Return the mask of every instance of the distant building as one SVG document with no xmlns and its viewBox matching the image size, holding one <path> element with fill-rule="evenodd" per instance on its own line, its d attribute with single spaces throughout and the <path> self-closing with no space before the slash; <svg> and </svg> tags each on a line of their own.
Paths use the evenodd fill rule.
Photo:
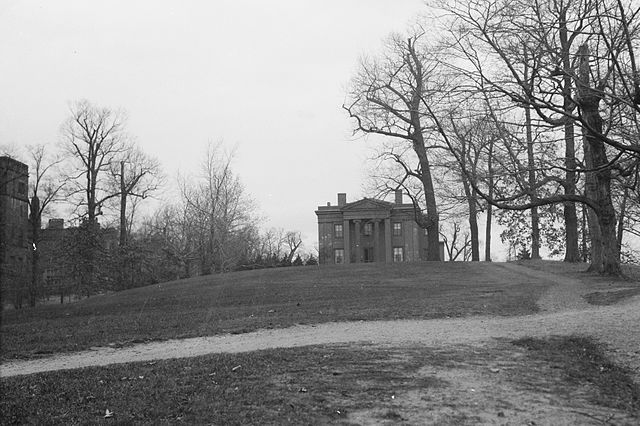
<svg viewBox="0 0 640 426">
<path fill-rule="evenodd" d="M 76 251 L 79 244 L 77 227 L 65 227 L 64 218 L 54 218 L 48 220 L 48 226 L 40 231 L 40 242 L 38 248 L 40 252 L 40 265 L 46 294 L 52 294 L 71 291 L 74 269 L 78 260 Z M 98 236 L 100 256 L 104 256 L 118 246 L 118 231 L 114 228 L 104 228 L 100 227 Z M 100 258 L 100 262 L 105 260 Z"/>
<path fill-rule="evenodd" d="M 0 290 L 3 300 L 9 297 L 18 297 L 14 302 L 20 303 L 20 288 L 26 284 L 28 265 L 29 251 L 28 186 L 28 165 L 6 156 L 0 156 Z"/>
<path fill-rule="evenodd" d="M 317 211 L 319 238 L 319 263 L 325 264 L 372 262 L 402 262 L 426 260 L 428 244 L 425 230 L 419 227 L 415 220 L 413 204 L 404 204 L 402 191 L 396 191 L 395 203 L 367 198 L 347 204 L 345 193 L 338 193 L 338 205 L 334 206 L 329 203 L 325 206 L 319 206 Z M 444 259 L 444 247 L 441 242 L 439 249 L 441 259 Z"/>
<path fill-rule="evenodd" d="M 41 230 L 38 248 L 40 252 L 40 266 L 47 295 L 56 291 L 65 282 L 65 278 L 69 275 L 68 268 L 65 256 L 65 238 L 69 232 L 64 227 L 64 219 L 58 218 L 53 219 L 49 219 L 48 227 Z"/>
</svg>

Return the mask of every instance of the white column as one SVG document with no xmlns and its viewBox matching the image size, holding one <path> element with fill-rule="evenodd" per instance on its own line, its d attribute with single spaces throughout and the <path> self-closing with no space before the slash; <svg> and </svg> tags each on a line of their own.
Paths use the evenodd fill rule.
<svg viewBox="0 0 640 426">
<path fill-rule="evenodd" d="M 388 263 L 393 262 L 392 241 L 391 242 L 392 235 L 391 222 L 390 218 L 386 218 L 385 221 L 385 261 Z"/>
<path fill-rule="evenodd" d="M 361 226 L 361 220 L 356 220 L 354 221 L 355 225 L 355 263 L 360 263 L 361 259 L 361 238 L 360 234 Z"/>
<path fill-rule="evenodd" d="M 374 262 L 378 262 L 382 260 L 382 254 L 381 256 L 382 251 L 380 245 L 380 220 L 375 219 L 374 224 Z"/>
<path fill-rule="evenodd" d="M 349 220 L 345 219 L 343 222 L 343 231 L 344 253 L 344 263 L 350 263 L 350 239 Z"/>
</svg>

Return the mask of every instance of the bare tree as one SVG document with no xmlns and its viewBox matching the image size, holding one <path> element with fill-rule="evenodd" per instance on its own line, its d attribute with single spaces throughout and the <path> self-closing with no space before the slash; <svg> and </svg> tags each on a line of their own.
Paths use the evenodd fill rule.
<svg viewBox="0 0 640 426">
<path fill-rule="evenodd" d="M 105 203 L 118 195 L 109 184 L 110 171 L 125 148 L 126 133 L 124 128 L 125 120 L 123 113 L 106 108 L 95 106 L 85 100 L 72 105 L 69 118 L 62 127 L 63 146 L 68 155 L 72 170 L 66 187 L 69 197 L 75 201 L 76 212 L 83 221 L 82 226 L 78 228 L 78 239 L 87 248 L 79 253 L 80 258 L 74 259 L 78 279 L 82 281 L 83 289 L 89 295 L 95 285 L 97 253 L 103 248 L 99 237 L 100 231 L 97 218 L 102 213 Z"/>
<path fill-rule="evenodd" d="M 302 244 L 302 237 L 300 231 L 288 231 L 285 235 L 285 240 L 288 248 L 288 252 L 286 256 L 286 260 L 285 260 L 287 264 L 291 264 L 297 251 Z"/>
<path fill-rule="evenodd" d="M 178 203 L 160 206 L 152 216 L 145 221 L 146 238 L 154 249 L 153 269 L 158 280 L 178 279 L 192 276 L 196 273 L 194 266 L 198 258 L 198 231 L 193 225 L 194 219 L 189 208 L 183 203 Z"/>
<path fill-rule="evenodd" d="M 200 248 L 201 272 L 207 274 L 217 271 L 224 272 L 231 269 L 243 251 L 239 250 L 237 237 L 248 226 L 252 225 L 255 220 L 253 216 L 254 207 L 253 202 L 245 192 L 239 178 L 232 169 L 233 153 L 225 152 L 223 145 L 219 144 L 210 144 L 202 164 L 201 174 L 198 178 L 181 179 L 180 184 L 182 197 L 186 206 L 194 220 L 193 224 L 198 230 Z"/>
<path fill-rule="evenodd" d="M 158 160 L 147 155 L 139 148 L 133 144 L 129 144 L 118 160 L 113 163 L 110 171 L 116 187 L 119 199 L 119 220 L 120 224 L 119 237 L 120 248 L 126 246 L 134 216 L 137 201 L 146 199 L 158 190 L 163 181 L 163 178 Z M 131 198 L 132 204 L 128 211 L 128 202 Z"/>
<path fill-rule="evenodd" d="M 455 150 L 456 157 L 448 162 L 447 169 L 457 174 L 455 181 L 461 182 L 468 216 L 470 239 L 471 261 L 480 261 L 480 251 L 478 221 L 478 214 L 483 207 L 484 201 L 475 188 L 484 183 L 488 191 L 492 191 L 495 180 L 492 168 L 493 147 L 496 137 L 496 132 L 491 117 L 479 107 L 469 104 L 460 112 L 453 111 L 449 113 L 448 124 L 452 141 L 451 149 Z M 489 247 L 490 254 L 491 224 L 491 214 L 490 210 L 487 215 L 487 227 L 485 231 L 487 238 L 485 242 Z M 485 250 L 485 259 L 490 257 Z M 447 186 L 452 187 L 451 182 Z M 454 160 L 459 158 L 459 162 Z"/>
<path fill-rule="evenodd" d="M 449 261 L 457 261 L 461 256 L 460 260 L 467 261 L 471 259 L 472 255 L 471 247 L 472 243 L 468 232 L 463 232 L 462 228 L 459 222 L 453 221 L 449 227 L 450 229 L 446 232 L 441 231 L 441 235 L 445 246 L 445 251 Z"/>
<path fill-rule="evenodd" d="M 355 123 L 354 133 L 373 134 L 405 141 L 413 150 L 418 160 L 417 167 L 406 167 L 406 180 L 417 179 L 422 184 L 426 215 L 421 213 L 422 209 L 416 204 L 416 220 L 420 226 L 427 230 L 429 260 L 440 260 L 439 249 L 439 217 L 428 149 L 430 131 L 426 122 L 425 103 L 434 102 L 433 94 L 438 93 L 433 72 L 433 63 L 427 60 L 429 53 L 423 42 L 424 33 L 418 30 L 406 38 L 396 35 L 390 39 L 385 51 L 378 59 L 370 60 L 363 59 L 358 72 L 352 82 L 344 108 Z"/>
<path fill-rule="evenodd" d="M 77 196 L 77 205 L 80 209 L 80 216 L 87 219 L 88 223 L 94 223 L 98 215 L 102 214 L 102 208 L 106 201 L 118 195 L 109 184 L 109 172 L 117 163 L 119 156 L 124 152 L 127 136 L 125 132 L 125 118 L 123 113 L 106 108 L 95 106 L 84 100 L 74 104 L 71 108 L 71 115 L 62 127 L 63 145 L 70 158 L 73 169 L 68 186 L 71 196 Z"/>
<path fill-rule="evenodd" d="M 620 125 L 620 117 L 624 115 L 627 125 L 637 127 L 637 115 L 627 113 L 640 108 L 640 80 L 635 60 L 634 46 L 638 44 L 638 5 L 620 0 L 580 0 L 562 3 L 551 0 L 532 2 L 450 1 L 442 6 L 454 16 L 453 31 L 453 46 L 461 63 L 454 64 L 457 71 L 465 73 L 471 81 L 480 82 L 495 94 L 504 97 L 517 105 L 527 105 L 547 124 L 565 126 L 565 140 L 570 127 L 578 126 L 588 146 L 584 157 L 591 156 L 591 166 L 584 170 L 564 161 L 555 164 L 555 169 L 565 171 L 569 177 L 572 172 L 593 173 L 595 192 L 577 196 L 571 191 L 530 199 L 531 190 L 541 190 L 548 183 L 558 184 L 557 177 L 538 178 L 535 187 L 528 186 L 525 191 L 495 197 L 490 201 L 501 208 L 524 209 L 554 203 L 585 203 L 595 212 L 602 236 L 602 259 L 592 256 L 592 268 L 611 275 L 620 275 L 619 257 L 615 242 L 615 212 L 611 200 L 610 184 L 612 171 L 622 158 L 640 153 L 638 142 L 619 139 L 611 129 Z M 521 76 L 522 60 L 514 55 L 513 46 L 518 43 L 527 45 L 537 59 L 536 66 L 531 68 L 532 78 L 528 81 Z M 613 150 L 613 160 L 607 156 L 607 149 Z M 568 177 L 564 179 L 565 188 L 572 180 Z M 569 20 L 575 25 L 567 29 Z M 574 156 L 567 150 L 565 157 Z M 558 34 L 558 39 L 548 34 Z"/>
<path fill-rule="evenodd" d="M 40 233 L 43 215 L 53 203 L 61 201 L 61 194 L 66 181 L 62 179 L 57 168 L 64 159 L 57 155 L 51 155 L 43 144 L 27 147 L 29 157 L 30 169 L 32 176 L 30 188 L 31 194 L 29 208 L 29 220 L 31 228 L 31 277 L 29 289 L 29 302 L 31 306 L 35 306 L 37 296 L 40 291 L 42 275 L 40 269 Z"/>
</svg>

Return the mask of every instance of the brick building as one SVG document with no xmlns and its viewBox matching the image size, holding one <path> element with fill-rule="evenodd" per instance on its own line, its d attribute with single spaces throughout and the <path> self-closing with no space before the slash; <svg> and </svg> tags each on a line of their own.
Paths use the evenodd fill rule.
<svg viewBox="0 0 640 426">
<path fill-rule="evenodd" d="M 48 227 L 41 229 L 39 246 L 40 256 L 40 268 L 44 285 L 44 291 L 46 295 L 67 293 L 75 291 L 73 282 L 74 272 L 78 261 L 79 227 L 65 227 L 64 218 L 53 218 L 48 220 Z M 96 251 L 98 255 L 97 264 L 102 265 L 109 262 L 106 258 L 118 245 L 118 229 L 108 227 L 104 228 L 98 225 L 98 234 L 97 238 L 98 246 Z"/>
<path fill-rule="evenodd" d="M 325 206 L 319 206 L 315 213 L 318 219 L 319 255 L 319 263 L 325 264 L 371 262 L 398 262 L 426 260 L 428 247 L 425 231 L 415 223 L 413 205 L 403 203 L 402 191 L 396 191 L 394 203 L 375 199 L 366 198 L 347 204 L 345 193 L 338 193 L 338 204 L 334 206 L 329 203 Z M 439 249 L 441 258 L 444 258 L 444 248 L 441 242 Z"/>
<path fill-rule="evenodd" d="M 6 156 L 0 156 L 0 290 L 3 302 L 10 298 L 20 297 L 20 293 L 15 293 L 26 284 L 28 265 L 29 251 L 28 186 L 28 165 Z M 12 300 L 19 304 L 21 300 Z"/>
</svg>

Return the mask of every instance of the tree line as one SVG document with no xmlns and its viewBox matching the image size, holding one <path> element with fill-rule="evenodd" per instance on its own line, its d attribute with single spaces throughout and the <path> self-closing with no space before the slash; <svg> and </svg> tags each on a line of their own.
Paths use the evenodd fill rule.
<svg viewBox="0 0 640 426">
<path fill-rule="evenodd" d="M 177 195 L 169 201 L 162 201 L 151 213 L 141 214 L 146 202 L 167 188 L 167 180 L 157 159 L 143 151 L 126 130 L 126 115 L 121 111 L 94 105 L 87 101 L 80 101 L 71 105 L 68 119 L 61 126 L 60 144 L 29 146 L 22 154 L 5 146 L 3 152 L 20 160 L 20 154 L 25 157 L 30 170 L 29 195 L 29 262 L 13 282 L 3 283 L 3 298 L 20 308 L 23 304 L 34 306 L 39 299 L 55 294 L 63 301 L 65 295 L 88 296 L 102 291 L 119 290 L 187 277 L 239 270 L 318 263 L 314 255 L 303 255 L 301 232 L 278 229 L 261 230 L 256 205 L 232 168 L 233 156 L 221 143 L 209 145 L 197 172 L 177 178 Z M 68 220 L 76 225 L 55 235 L 55 230 L 43 228 L 43 217 L 54 215 L 54 208 L 71 210 Z"/>
<path fill-rule="evenodd" d="M 391 34 L 379 54 L 362 58 L 349 86 L 343 107 L 354 124 L 354 132 L 379 140 L 373 186 L 379 193 L 403 187 L 410 195 L 415 205 L 416 219 L 429 235 L 429 247 L 436 247 L 439 236 L 445 240 L 450 257 L 463 253 L 471 260 L 480 260 L 479 214 L 485 212 L 485 259 L 490 261 L 492 224 L 495 215 L 506 230 L 500 236 L 523 257 L 539 258 L 543 245 L 569 262 L 589 261 L 591 270 L 611 275 L 621 275 L 621 260 L 633 258 L 633 252 L 624 242 L 626 236 L 639 235 L 636 225 L 639 209 L 638 177 L 640 90 L 640 72 L 636 59 L 640 37 L 640 6 L 631 0 L 463 0 L 443 1 L 427 1 L 433 16 L 420 19 L 403 34 Z M 468 233 L 461 235 L 460 218 L 464 216 Z M 429 259 L 440 260 L 437 250 L 430 250 Z"/>
</svg>

